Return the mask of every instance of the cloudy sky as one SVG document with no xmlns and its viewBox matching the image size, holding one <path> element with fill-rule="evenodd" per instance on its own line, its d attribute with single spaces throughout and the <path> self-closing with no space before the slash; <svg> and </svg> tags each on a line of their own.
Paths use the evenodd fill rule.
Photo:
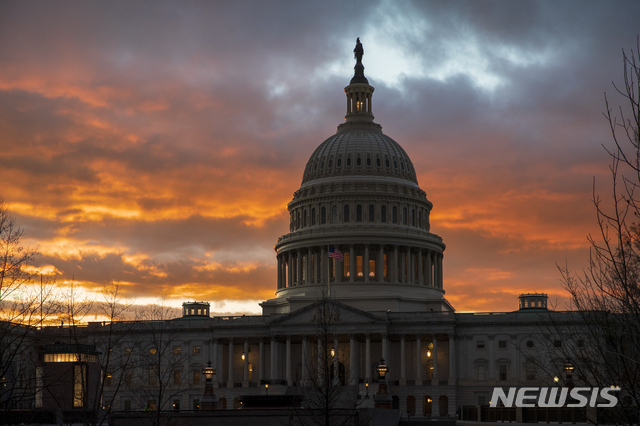
<svg viewBox="0 0 640 426">
<path fill-rule="evenodd" d="M 357 36 L 363 41 L 365 73 L 375 89 L 373 111 L 384 132 L 400 143 L 412 158 L 420 184 L 433 204 L 431 229 L 447 243 L 444 266 L 446 296 L 458 310 L 514 311 L 519 292 L 546 292 L 561 305 L 566 301 L 556 263 L 580 270 L 588 261 L 587 234 L 597 231 L 591 197 L 594 176 L 600 193 L 608 191 L 608 160 L 602 146 L 612 141 L 603 115 L 605 91 L 617 106 L 611 81 L 622 80 L 622 49 L 635 49 L 640 19 L 640 1 L 390 2 L 217 1 L 213 2 L 0 2 L 0 193 L 24 230 L 24 242 L 39 249 L 38 265 L 61 282 L 72 280 L 90 291 L 116 281 L 140 304 L 162 297 L 177 305 L 186 300 L 208 300 L 217 312 L 259 312 L 258 301 L 273 297 L 275 286 L 275 239 L 288 231 L 287 203 L 300 184 L 306 161 L 317 145 L 332 134 L 346 113 L 343 89 L 353 75 L 353 48 Z"/>
</svg>

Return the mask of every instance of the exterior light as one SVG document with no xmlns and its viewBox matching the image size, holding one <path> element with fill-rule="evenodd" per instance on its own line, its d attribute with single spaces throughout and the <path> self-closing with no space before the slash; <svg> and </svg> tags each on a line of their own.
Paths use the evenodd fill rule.
<svg viewBox="0 0 640 426">
<path fill-rule="evenodd" d="M 244 362 L 245 358 L 245 354 L 246 353 L 242 352 L 241 357 L 241 358 Z"/>
<path fill-rule="evenodd" d="M 331 357 L 334 357 L 335 355 L 335 350 L 333 347 L 330 352 L 331 353 Z"/>
<path fill-rule="evenodd" d="M 431 356 L 432 355 L 430 350 L 428 350 L 427 353 L 427 357 L 430 358 Z"/>
<path fill-rule="evenodd" d="M 429 398 L 427 398 L 427 402 L 430 403 L 432 402 L 432 400 L 429 396 Z"/>
<path fill-rule="evenodd" d="M 567 359 L 563 367 L 563 368 L 567 375 L 571 375 L 575 368 L 571 361 L 571 358 L 567 358 Z"/>
<path fill-rule="evenodd" d="M 214 374 L 215 375 L 216 374 L 216 370 L 211 366 L 211 362 L 209 360 L 207 366 L 203 369 L 202 373 L 205 377 L 208 382 L 212 380 Z"/>
<path fill-rule="evenodd" d="M 554 376 L 553 380 L 554 380 L 555 383 L 558 383 L 559 382 L 559 378 L 558 376 Z"/>
<path fill-rule="evenodd" d="M 384 363 L 384 359 L 381 359 L 381 361 L 377 368 L 378 373 L 380 374 L 380 378 L 384 380 L 386 377 L 386 373 L 388 372 L 388 368 L 386 364 Z"/>
<path fill-rule="evenodd" d="M 268 391 L 269 385 L 268 383 L 265 383 L 265 391 L 266 395 L 268 395 Z"/>
</svg>

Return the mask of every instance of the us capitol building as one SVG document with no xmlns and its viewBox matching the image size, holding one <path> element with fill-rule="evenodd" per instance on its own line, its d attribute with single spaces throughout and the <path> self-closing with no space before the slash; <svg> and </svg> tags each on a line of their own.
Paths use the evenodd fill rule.
<svg viewBox="0 0 640 426">
<path fill-rule="evenodd" d="M 362 46 L 358 41 L 354 76 L 344 90 L 346 97 L 346 120 L 311 154 L 302 177 L 302 184 L 287 207 L 290 215 L 290 230 L 276 242 L 277 278 L 274 298 L 261 303 L 262 316 L 211 317 L 208 302 L 185 302 L 182 318 L 161 322 L 117 323 L 113 326 L 91 322 L 87 329 L 103 358 L 106 351 L 138 360 L 135 368 L 106 367 L 104 403 L 119 411 L 151 409 L 195 409 L 201 403 L 204 380 L 202 372 L 209 360 L 216 372 L 212 382 L 218 408 L 238 408 L 240 396 L 294 394 L 311 382 L 309 365 L 323 348 L 319 346 L 317 315 L 320 302 L 332 305 L 331 357 L 335 380 L 359 395 L 363 406 L 372 406 L 379 379 L 376 368 L 383 358 L 394 407 L 412 416 L 451 417 L 463 406 L 488 404 L 494 387 L 549 385 L 551 377 L 538 367 L 545 340 L 539 321 L 547 310 L 547 297 L 543 294 L 521 294 L 518 311 L 503 313 L 457 313 L 445 297 L 443 262 L 445 243 L 430 228 L 430 212 L 434 206 L 418 183 L 413 163 L 402 147 L 384 132 L 373 116 L 373 89 L 364 74 Z M 122 336 L 113 348 L 101 347 L 114 330 Z M 166 384 L 165 400 L 159 400 L 152 388 Z M 53 333 L 45 352 L 57 354 Z M 167 361 L 156 362 L 164 346 Z M 167 330 L 160 339 L 155 334 L 163 326 Z"/>
</svg>

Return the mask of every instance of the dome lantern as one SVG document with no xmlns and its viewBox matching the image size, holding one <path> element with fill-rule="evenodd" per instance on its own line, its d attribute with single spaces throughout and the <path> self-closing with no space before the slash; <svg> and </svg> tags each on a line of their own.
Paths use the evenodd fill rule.
<svg viewBox="0 0 640 426">
<path fill-rule="evenodd" d="M 367 79 L 364 75 L 364 66 L 362 63 L 362 57 L 365 53 L 359 38 L 357 38 L 354 54 L 356 61 L 354 68 L 354 76 L 351 80 L 349 85 L 344 88 L 347 98 L 347 112 L 345 118 L 346 122 L 373 122 L 374 117 L 372 113 L 372 96 L 374 88 L 370 86 Z"/>
</svg>

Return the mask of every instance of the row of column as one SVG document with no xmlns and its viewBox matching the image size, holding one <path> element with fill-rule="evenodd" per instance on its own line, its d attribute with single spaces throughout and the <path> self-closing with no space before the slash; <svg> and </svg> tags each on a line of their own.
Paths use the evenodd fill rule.
<svg viewBox="0 0 640 426">
<path fill-rule="evenodd" d="M 358 340 L 354 334 L 349 334 L 349 372 L 348 385 L 353 386 L 359 384 L 358 345 Z M 308 336 L 304 335 L 301 343 L 302 387 L 309 384 L 311 370 L 309 366 L 309 350 L 311 342 L 317 336 Z M 272 336 L 270 342 L 270 349 L 269 377 L 271 381 L 281 379 L 278 375 L 277 361 L 282 358 L 278 352 L 279 341 L 276 336 Z M 292 336 L 288 335 L 285 339 L 285 379 L 288 386 L 293 386 L 292 365 Z M 401 334 L 400 339 L 400 362 L 399 383 L 402 387 L 407 384 L 406 369 L 406 334 Z M 449 372 L 448 385 L 454 385 L 456 376 L 455 347 L 455 342 L 453 334 L 449 334 Z M 368 333 L 365 337 L 365 362 L 364 381 L 372 383 L 371 337 Z M 432 345 L 431 356 L 433 370 L 431 385 L 439 385 L 438 368 L 438 338 L 434 335 L 431 340 Z M 421 334 L 411 335 L 415 338 L 418 357 L 415 367 L 414 379 L 416 384 L 422 384 L 422 365 L 421 356 L 422 338 Z M 228 343 L 228 380 L 227 387 L 233 387 L 235 383 L 234 370 L 234 340 L 230 339 Z M 242 387 L 249 387 L 249 339 L 245 337 L 243 341 L 244 347 L 243 374 Z M 266 370 L 264 340 L 260 339 L 259 343 L 258 366 L 258 384 L 265 379 L 264 374 Z M 317 352 L 318 358 L 317 367 L 318 380 L 322 380 L 323 372 L 319 368 L 325 365 L 322 359 L 323 349 L 322 337 L 317 337 Z M 392 363 L 389 357 L 389 342 L 387 334 L 383 334 L 380 341 L 382 357 L 388 366 Z M 339 338 L 337 334 L 333 338 L 333 347 L 337 351 L 333 359 L 334 379 L 337 380 L 339 369 L 339 358 L 338 354 Z M 218 367 L 219 340 L 215 339 L 213 343 L 213 365 Z M 222 383 L 222 375 L 218 375 L 217 383 Z"/>
<path fill-rule="evenodd" d="M 355 245 L 337 246 L 350 261 L 346 269 L 343 261 L 335 261 L 331 282 L 385 282 L 413 284 L 443 288 L 443 271 L 442 264 L 443 256 L 441 252 L 419 248 L 393 245 L 391 249 L 386 250 L 384 245 L 363 245 L 363 251 L 356 252 Z M 277 254 L 277 288 L 279 289 L 301 285 L 326 283 L 329 270 L 328 246 L 317 246 L 304 249 L 292 250 Z M 358 255 L 363 256 L 360 268 L 357 261 Z M 374 261 L 374 271 L 370 267 L 370 260 Z M 385 253 L 388 257 L 385 263 Z"/>
</svg>

